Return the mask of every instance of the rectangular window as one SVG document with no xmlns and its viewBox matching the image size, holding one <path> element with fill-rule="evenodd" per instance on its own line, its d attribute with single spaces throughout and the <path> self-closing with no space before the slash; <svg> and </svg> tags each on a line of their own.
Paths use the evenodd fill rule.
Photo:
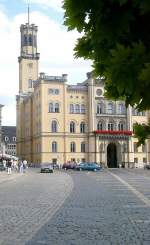
<svg viewBox="0 0 150 245">
<path fill-rule="evenodd" d="M 143 158 L 143 163 L 147 163 L 147 158 Z"/>
<path fill-rule="evenodd" d="M 112 130 L 113 132 L 113 123 L 108 123 L 108 130 Z"/>
<path fill-rule="evenodd" d="M 28 82 L 28 88 L 32 88 L 32 79 L 29 79 Z"/>
<path fill-rule="evenodd" d="M 138 158 L 134 158 L 134 163 L 138 163 Z"/>
<path fill-rule="evenodd" d="M 59 93 L 59 89 L 53 89 L 49 88 L 48 90 L 48 94 L 54 95 L 58 95 Z"/>
</svg>

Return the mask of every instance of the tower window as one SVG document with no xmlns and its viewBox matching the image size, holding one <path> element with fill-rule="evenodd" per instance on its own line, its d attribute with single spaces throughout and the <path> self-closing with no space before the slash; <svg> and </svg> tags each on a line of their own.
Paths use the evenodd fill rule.
<svg viewBox="0 0 150 245">
<path fill-rule="evenodd" d="M 29 35 L 29 46 L 32 46 L 32 42 L 33 44 L 32 39 L 32 35 Z"/>
<path fill-rule="evenodd" d="M 27 35 L 24 35 L 24 43 L 23 41 L 24 46 L 27 46 Z"/>
</svg>

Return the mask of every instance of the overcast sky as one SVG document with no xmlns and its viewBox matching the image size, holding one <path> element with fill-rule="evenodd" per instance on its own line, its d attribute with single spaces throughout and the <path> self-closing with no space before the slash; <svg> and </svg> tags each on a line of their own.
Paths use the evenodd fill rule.
<svg viewBox="0 0 150 245">
<path fill-rule="evenodd" d="M 67 32 L 66 28 L 63 24 L 63 13 L 61 0 L 30 0 L 30 23 L 35 23 L 38 27 L 38 51 L 40 55 L 39 71 L 44 72 L 49 75 L 60 75 L 66 73 L 68 74 L 68 83 L 73 84 L 84 81 L 86 78 L 86 73 L 91 71 L 91 62 L 73 58 L 73 50 L 76 40 L 80 35 L 76 32 Z M 5 105 L 2 110 L 2 125 L 16 125 L 16 105 L 15 96 L 18 92 L 19 83 L 18 58 L 20 54 L 20 25 L 27 23 L 27 0 L 0 0 L 0 72 L 0 104 Z"/>
</svg>

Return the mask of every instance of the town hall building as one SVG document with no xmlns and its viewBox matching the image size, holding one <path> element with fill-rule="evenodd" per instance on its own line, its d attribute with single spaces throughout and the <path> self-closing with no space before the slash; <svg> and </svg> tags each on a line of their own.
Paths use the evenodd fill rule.
<svg viewBox="0 0 150 245">
<path fill-rule="evenodd" d="M 16 97 L 17 105 L 17 155 L 23 159 L 27 159 L 29 163 L 40 164 L 45 162 L 62 164 L 68 162 L 95 162 L 111 168 L 120 166 L 125 167 L 141 167 L 150 161 L 149 146 L 147 143 L 137 148 L 137 139 L 133 137 L 133 126 L 135 122 L 147 123 L 148 119 L 148 112 L 139 112 L 135 109 L 131 107 L 126 108 L 124 101 L 115 101 L 107 100 L 104 96 L 104 81 L 100 78 L 94 78 L 91 72 L 87 73 L 87 79 L 81 83 L 74 85 L 69 84 L 67 80 L 67 74 L 52 76 L 47 75 L 43 72 L 39 73 L 39 63 L 40 55 L 37 49 L 37 38 L 38 26 L 28 23 L 20 26 L 21 38 L 21 46 L 20 55 L 18 59 L 19 63 L 19 92 Z"/>
</svg>

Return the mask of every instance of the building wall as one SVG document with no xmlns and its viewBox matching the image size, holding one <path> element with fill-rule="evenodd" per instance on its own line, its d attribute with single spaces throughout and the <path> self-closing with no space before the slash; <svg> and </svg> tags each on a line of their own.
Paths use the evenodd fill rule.
<svg viewBox="0 0 150 245">
<path fill-rule="evenodd" d="M 12 156 L 16 156 L 16 127 L 14 126 L 2 126 L 2 153 L 3 155 L 7 154 Z"/>
<path fill-rule="evenodd" d="M 98 128 L 98 123 L 102 123 L 102 130 L 125 130 L 132 131 L 134 122 L 146 123 L 148 119 L 148 113 L 144 116 L 136 115 L 135 111 L 130 107 L 126 109 L 123 101 L 108 101 L 104 96 L 104 83 L 102 79 L 94 79 L 91 72 L 87 74 L 87 80 L 82 83 L 75 85 L 67 85 L 67 75 L 57 76 L 48 76 L 41 72 L 38 78 L 38 64 L 39 56 L 37 52 L 37 47 L 25 46 L 21 42 L 21 54 L 19 58 L 19 94 L 17 97 L 17 152 L 20 157 L 36 164 L 55 161 L 62 164 L 73 160 L 77 162 L 86 161 L 101 163 L 107 167 L 107 152 L 109 144 L 115 144 L 117 148 L 117 164 L 124 164 L 125 167 L 143 167 L 144 162 L 149 161 L 149 157 L 148 152 L 150 147 L 146 145 L 145 153 L 140 147 L 135 152 L 135 143 L 138 140 L 129 136 L 119 135 L 105 135 L 95 132 Z M 21 27 L 21 38 L 27 33 L 31 35 L 31 28 L 36 38 L 37 30 L 37 26 L 25 24 Z M 52 133 L 52 123 L 54 120 L 57 124 L 57 131 Z M 85 133 L 80 133 L 80 124 L 85 122 Z M 75 125 L 75 132 L 70 132 L 70 124 L 73 121 Z M 55 141 L 57 145 L 57 151 L 52 153 L 52 145 Z M 75 142 L 75 152 L 71 152 L 71 143 Z M 85 142 L 85 152 L 81 152 L 81 143 Z M 49 108 L 58 106 L 60 110 L 52 110 Z M 29 86 L 29 79 L 33 80 L 32 87 Z M 70 105 L 76 107 L 75 111 L 71 111 Z M 102 110 L 97 108 L 100 102 L 102 105 Z M 85 111 L 81 110 L 81 105 L 85 105 Z M 119 124 L 123 124 L 122 129 L 119 129 Z M 77 110 L 79 105 L 80 111 Z M 113 129 L 110 128 L 112 123 Z M 29 32 L 25 31 L 29 28 Z M 118 110 L 124 110 L 121 112 Z"/>
</svg>

